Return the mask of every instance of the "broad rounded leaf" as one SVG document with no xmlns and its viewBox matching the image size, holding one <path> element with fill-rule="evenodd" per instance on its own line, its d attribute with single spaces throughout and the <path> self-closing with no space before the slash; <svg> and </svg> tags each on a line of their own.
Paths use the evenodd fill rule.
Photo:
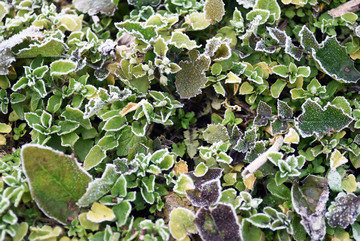
<svg viewBox="0 0 360 241">
<path fill-rule="evenodd" d="M 22 162 L 32 195 L 38 206 L 46 215 L 64 224 L 68 222 L 68 218 L 74 218 L 77 216 L 79 209 L 75 204 L 78 200 L 85 192 L 88 184 L 91 180 L 90 175 L 80 167 L 74 159 L 50 148 L 37 145 L 27 144 L 22 147 L 21 152 Z"/>
<path fill-rule="evenodd" d="M 180 240 L 184 239 L 187 235 L 189 233 L 196 233 L 197 229 L 194 223 L 195 216 L 193 212 L 185 208 L 178 207 L 178 208 L 173 209 L 170 215 L 169 227 L 171 235 L 175 238 L 175 239 Z"/>
<path fill-rule="evenodd" d="M 54 61 L 50 66 L 50 71 L 51 75 L 64 75 L 68 74 L 76 70 L 77 65 L 76 63 L 70 60 L 56 60 L 58 61 Z"/>
</svg>

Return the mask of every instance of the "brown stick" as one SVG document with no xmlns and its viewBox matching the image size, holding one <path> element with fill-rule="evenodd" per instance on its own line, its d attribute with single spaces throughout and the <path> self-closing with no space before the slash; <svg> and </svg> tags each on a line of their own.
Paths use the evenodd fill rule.
<svg viewBox="0 0 360 241">
<path fill-rule="evenodd" d="M 327 13 L 333 17 L 341 17 L 343 14 L 351 12 L 355 12 L 360 10 L 360 0 L 352 0 L 350 1 L 345 3 L 334 9 L 332 9 Z"/>
</svg>

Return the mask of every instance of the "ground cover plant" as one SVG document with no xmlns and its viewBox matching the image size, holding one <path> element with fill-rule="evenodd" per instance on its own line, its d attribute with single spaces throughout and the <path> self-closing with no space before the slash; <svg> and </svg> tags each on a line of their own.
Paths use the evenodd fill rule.
<svg viewBox="0 0 360 241">
<path fill-rule="evenodd" d="M 159 0 L 56 0 L 2 0 L 0 7 L 0 240 L 89 240 L 93 241 L 140 240 L 203 240 L 207 241 L 310 240 L 360 240 L 360 145 L 360 28 L 357 1 L 335 0 Z"/>
</svg>

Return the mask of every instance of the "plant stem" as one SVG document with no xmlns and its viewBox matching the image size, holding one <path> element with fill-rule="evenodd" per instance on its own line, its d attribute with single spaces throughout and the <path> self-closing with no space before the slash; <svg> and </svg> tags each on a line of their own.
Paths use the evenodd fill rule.
<svg viewBox="0 0 360 241">
<path fill-rule="evenodd" d="M 279 151 L 283 143 L 283 136 L 280 135 L 276 137 L 274 143 L 267 151 L 263 153 L 252 162 L 243 170 L 242 175 L 244 179 L 248 178 L 248 177 L 261 167 L 261 166 L 265 164 L 268 158 L 269 154 Z"/>
</svg>

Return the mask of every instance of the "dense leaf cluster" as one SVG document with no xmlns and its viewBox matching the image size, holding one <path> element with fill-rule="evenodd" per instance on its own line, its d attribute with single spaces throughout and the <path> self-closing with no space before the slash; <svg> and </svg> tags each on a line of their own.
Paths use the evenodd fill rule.
<svg viewBox="0 0 360 241">
<path fill-rule="evenodd" d="M 360 27 L 357 13 L 334 11 L 344 0 L 120 0 L 1 0 L 0 8 L 0 240 L 100 240 L 204 240 L 208 241 L 309 240 L 360 240 L 360 201 L 357 171 L 360 166 Z"/>
</svg>

